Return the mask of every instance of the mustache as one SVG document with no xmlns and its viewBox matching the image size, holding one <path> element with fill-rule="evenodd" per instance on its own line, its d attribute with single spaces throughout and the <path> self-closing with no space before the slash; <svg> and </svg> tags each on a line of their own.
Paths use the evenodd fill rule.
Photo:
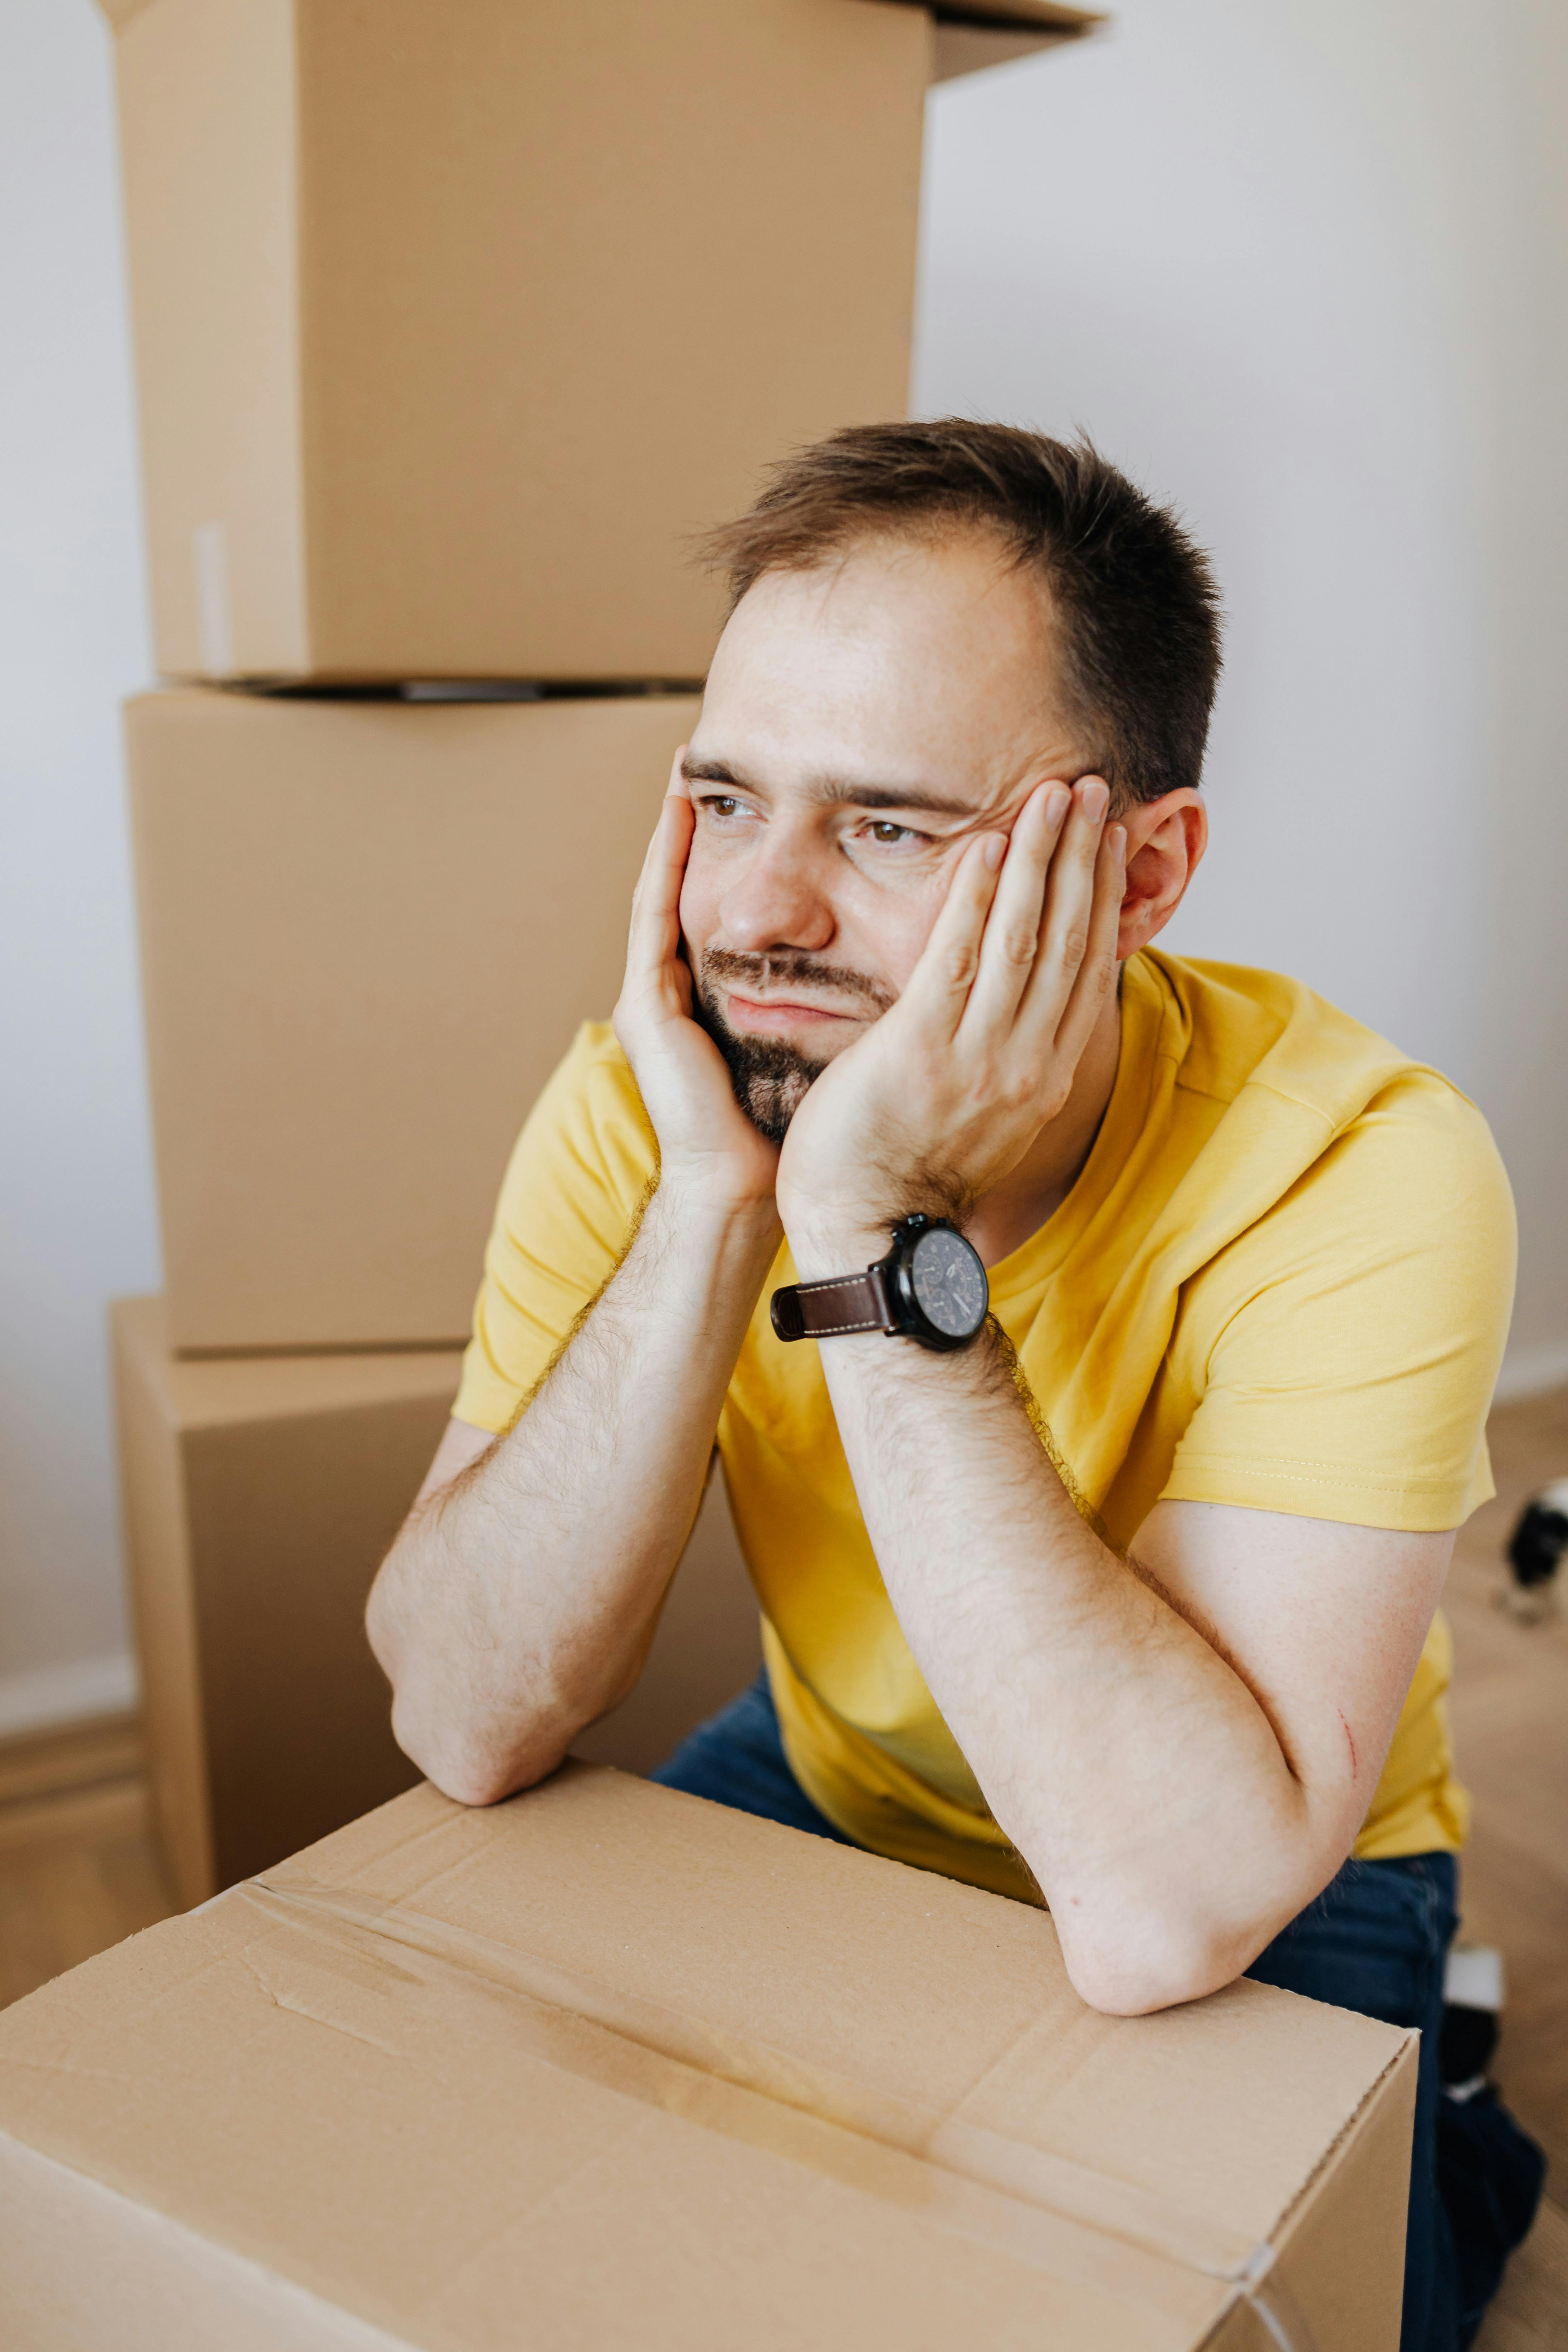
<svg viewBox="0 0 1568 2352">
<path fill-rule="evenodd" d="M 801 950 L 780 950 L 756 954 L 707 948 L 701 955 L 699 985 L 705 994 L 714 981 L 750 982 L 763 991 L 798 987 L 818 992 L 845 995 L 871 1007 L 880 1016 L 897 1001 L 894 992 L 870 975 L 846 967 L 824 962 Z"/>
</svg>

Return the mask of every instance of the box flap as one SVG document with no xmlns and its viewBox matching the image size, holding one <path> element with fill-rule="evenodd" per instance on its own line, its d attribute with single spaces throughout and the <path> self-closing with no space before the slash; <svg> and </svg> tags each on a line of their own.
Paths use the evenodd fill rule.
<svg viewBox="0 0 1568 2352">
<path fill-rule="evenodd" d="M 936 24 L 970 26 L 984 29 L 1033 31 L 1069 37 L 1085 33 L 1105 21 L 1103 14 L 1065 5 L 1059 0 L 936 0 L 932 12 Z M 140 5 L 140 0 L 130 0 L 130 5 Z"/>
<path fill-rule="evenodd" d="M 1054 0 L 939 0 L 935 7 L 933 79 L 938 82 L 961 78 L 1090 34 L 1105 22 L 1103 15 L 1061 5 Z"/>
<path fill-rule="evenodd" d="M 247 1886 L 83 1968 L 0 2018 L 0 2128 L 410 2343 L 486 2352 L 513 2341 L 520 2292 L 544 2342 L 852 2347 L 911 2332 L 924 2344 L 1192 2346 L 1218 2324 L 1257 2254 L 1407 2043 L 1396 2032 L 1248 1983 L 1194 2009 L 1129 2021 L 1097 2017 L 1070 1992 L 1048 1918 L 1029 1908 L 591 1767 L 569 1767 L 546 1787 L 480 1814 L 419 1789 Z"/>
<path fill-rule="evenodd" d="M 447 1402 L 456 1392 L 462 1360 L 458 1350 L 432 1348 L 391 1348 L 338 1352 L 274 1352 L 181 1359 L 170 1353 L 166 1299 L 159 1295 L 114 1300 L 110 1310 L 116 1331 L 155 1392 L 166 1422 L 184 1432 L 276 1421 L 426 1398 Z"/>
</svg>

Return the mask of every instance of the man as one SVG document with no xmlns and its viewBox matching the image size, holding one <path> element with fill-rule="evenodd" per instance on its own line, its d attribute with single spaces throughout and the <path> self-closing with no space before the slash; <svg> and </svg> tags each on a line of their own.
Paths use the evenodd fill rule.
<svg viewBox="0 0 1568 2352">
<path fill-rule="evenodd" d="M 584 1029 L 529 1121 L 506 1179 L 454 1421 L 370 1607 L 404 1748 L 454 1798 L 482 1804 L 534 1783 L 636 1683 L 716 1446 L 764 1614 L 765 1682 L 689 1741 L 660 1779 L 1049 1907 L 1075 1986 L 1096 2007 L 1130 2014 L 1197 1998 L 1245 1972 L 1428 2029 L 1411 2211 L 1405 2344 L 1461 2342 L 1454 2245 L 1436 2194 L 1436 2035 L 1463 1817 L 1441 1711 L 1449 1646 L 1435 1609 L 1458 1524 L 1490 1491 L 1482 1429 L 1509 1320 L 1514 1244 L 1508 1187 L 1480 1117 L 1449 1085 L 1286 979 L 1151 954 L 1205 851 L 1201 761 L 1219 662 L 1217 602 L 1206 562 L 1178 528 L 1087 447 L 957 421 L 851 430 L 791 461 L 721 544 L 735 601 L 640 879 L 615 1026 Z"/>
</svg>

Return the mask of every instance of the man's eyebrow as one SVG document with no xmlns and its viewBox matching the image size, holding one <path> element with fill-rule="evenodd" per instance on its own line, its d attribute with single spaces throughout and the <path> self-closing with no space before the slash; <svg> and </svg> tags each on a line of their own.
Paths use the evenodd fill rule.
<svg viewBox="0 0 1568 2352">
<path fill-rule="evenodd" d="M 682 759 L 681 772 L 686 782 L 707 782 L 745 788 L 743 779 L 723 761 L 694 760 L 689 755 Z"/>
<path fill-rule="evenodd" d="M 812 796 L 824 804 L 970 817 L 979 814 L 974 803 L 915 787 L 885 786 L 826 778 L 816 781 L 809 788 Z M 711 782 L 743 790 L 755 788 L 726 762 L 720 761 L 688 761 L 683 762 L 682 772 L 685 781 Z"/>
</svg>

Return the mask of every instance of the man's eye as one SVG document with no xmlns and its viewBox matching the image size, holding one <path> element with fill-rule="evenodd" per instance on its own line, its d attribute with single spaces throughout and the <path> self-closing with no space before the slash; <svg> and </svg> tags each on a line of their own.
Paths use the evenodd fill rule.
<svg viewBox="0 0 1568 2352">
<path fill-rule="evenodd" d="M 871 838 L 880 845 L 898 845 L 920 841 L 923 837 L 912 828 L 889 821 L 874 821 L 867 827 Z"/>
<path fill-rule="evenodd" d="M 729 817 L 743 813 L 742 805 L 736 797 L 728 795 L 715 795 L 704 798 L 700 804 L 706 812 L 722 817 Z"/>
</svg>

